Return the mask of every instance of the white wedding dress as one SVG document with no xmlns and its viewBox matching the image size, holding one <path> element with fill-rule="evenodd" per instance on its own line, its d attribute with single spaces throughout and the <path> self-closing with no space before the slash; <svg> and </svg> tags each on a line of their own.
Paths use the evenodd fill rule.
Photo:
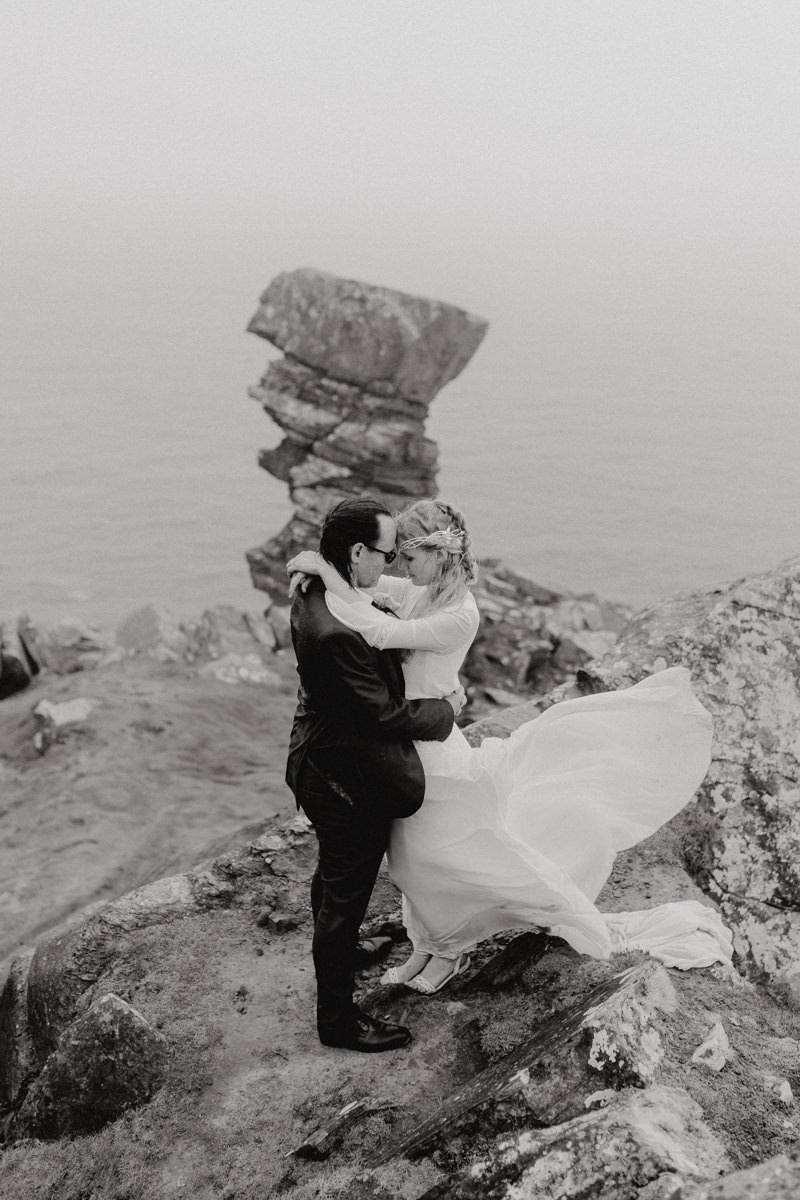
<svg viewBox="0 0 800 1200">
<path fill-rule="evenodd" d="M 668 965 L 686 969 L 731 961 L 731 937 L 714 909 L 695 901 L 674 902 L 640 912 L 602 913 L 593 903 L 611 871 L 616 854 L 652 834 L 690 801 L 710 765 L 712 719 L 693 694 L 688 670 L 676 666 L 652 675 L 631 688 L 560 702 L 504 739 L 488 738 L 474 749 L 456 727 L 445 742 L 416 742 L 427 780 L 424 803 L 415 815 L 394 822 L 387 859 L 390 875 L 403 894 L 404 922 L 415 950 L 452 958 L 495 932 L 534 926 L 564 939 L 578 951 L 603 959 L 624 948 L 644 949 Z M 456 605 L 415 618 L 426 592 L 405 579 L 382 576 L 377 590 L 390 598 L 400 619 L 377 610 L 368 598 L 351 604 L 328 592 L 326 601 L 332 614 L 379 648 L 414 648 L 403 665 L 407 698 L 444 696 L 458 686 L 458 671 L 478 628 L 478 610 L 471 592 Z"/>
</svg>

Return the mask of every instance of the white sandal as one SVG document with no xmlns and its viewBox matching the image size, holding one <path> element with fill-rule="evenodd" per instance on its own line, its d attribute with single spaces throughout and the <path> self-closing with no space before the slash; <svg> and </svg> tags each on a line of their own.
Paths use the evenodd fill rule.
<svg viewBox="0 0 800 1200">
<path fill-rule="evenodd" d="M 417 977 L 417 974 L 407 977 L 401 977 L 400 974 L 406 964 L 401 964 L 401 966 L 390 967 L 380 978 L 379 983 L 383 985 L 402 985 L 410 986 L 411 981 Z M 431 956 L 430 955 L 418 970 L 423 971 Z"/>
<path fill-rule="evenodd" d="M 419 974 L 413 977 L 406 983 L 407 987 L 424 995 L 432 995 L 440 990 L 455 977 L 467 969 L 471 961 L 471 954 L 464 952 L 455 960 L 453 970 L 437 985 L 433 985 Z"/>
</svg>

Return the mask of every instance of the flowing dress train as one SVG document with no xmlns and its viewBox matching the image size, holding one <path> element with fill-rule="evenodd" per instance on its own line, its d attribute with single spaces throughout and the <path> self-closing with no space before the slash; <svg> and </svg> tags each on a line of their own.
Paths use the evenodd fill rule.
<svg viewBox="0 0 800 1200">
<path fill-rule="evenodd" d="M 387 859 L 390 875 L 403 893 L 404 921 L 414 949 L 451 958 L 493 933 L 533 926 L 563 938 L 578 951 L 603 959 L 624 948 L 642 948 L 669 965 L 684 969 L 731 961 L 731 938 L 715 909 L 695 901 L 674 902 L 638 912 L 602 913 L 593 903 L 611 871 L 616 854 L 651 835 L 690 801 L 710 765 L 712 719 L 692 692 L 689 670 L 674 666 L 650 676 L 628 689 L 562 701 L 504 739 L 489 738 L 472 748 L 457 727 L 445 742 L 416 742 L 426 777 L 425 803 L 415 815 L 394 822 Z M 470 592 L 460 604 L 415 618 L 425 594 L 407 581 L 383 576 L 379 587 L 390 594 L 401 620 L 380 612 L 365 601 L 350 605 L 328 593 L 328 604 L 335 616 L 360 632 L 375 646 L 411 646 L 404 670 L 407 697 L 443 696 L 458 685 L 458 670 L 478 627 L 477 607 Z"/>
</svg>

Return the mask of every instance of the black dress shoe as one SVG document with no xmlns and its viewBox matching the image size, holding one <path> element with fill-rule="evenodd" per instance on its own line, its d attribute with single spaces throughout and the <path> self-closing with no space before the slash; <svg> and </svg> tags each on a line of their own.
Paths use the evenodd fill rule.
<svg viewBox="0 0 800 1200">
<path fill-rule="evenodd" d="M 385 1022 L 357 1010 L 346 1024 L 329 1028 L 318 1027 L 320 1041 L 325 1045 L 365 1052 L 379 1052 L 397 1049 L 405 1046 L 411 1041 L 412 1035 L 407 1028 Z"/>
<path fill-rule="evenodd" d="M 358 944 L 355 951 L 353 961 L 354 970 L 363 970 L 381 961 L 388 955 L 394 944 L 392 938 L 387 936 L 377 936 L 362 939 Z"/>
</svg>

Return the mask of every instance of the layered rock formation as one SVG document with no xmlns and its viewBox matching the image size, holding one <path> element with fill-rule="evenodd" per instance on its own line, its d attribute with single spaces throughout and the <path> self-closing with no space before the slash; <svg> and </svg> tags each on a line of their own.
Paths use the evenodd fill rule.
<svg viewBox="0 0 800 1200">
<path fill-rule="evenodd" d="M 468 716 L 474 720 L 490 712 L 498 713 L 528 697 L 541 697 L 555 687 L 574 678 L 576 670 L 610 651 L 633 612 L 626 606 L 594 596 L 557 593 L 519 575 L 495 560 L 483 560 L 474 593 L 481 615 L 480 628 L 461 671 L 469 698 Z"/>
<path fill-rule="evenodd" d="M 399 508 L 412 499 L 436 492 L 437 445 L 424 435 L 428 407 L 439 390 L 466 366 L 486 333 L 488 322 L 457 307 L 303 268 L 274 278 L 247 328 L 284 351 L 285 357 L 269 365 L 260 383 L 250 393 L 286 435 L 277 448 L 260 452 L 259 464 L 288 485 L 296 513 L 279 534 L 247 554 L 254 586 L 285 602 L 286 593 L 285 559 L 317 541 L 322 516 L 333 503 L 347 495 L 370 493 Z"/>
<path fill-rule="evenodd" d="M 255 587 L 270 593 L 276 603 L 268 616 L 273 626 L 286 605 L 286 560 L 299 549 L 316 545 L 323 516 L 332 503 L 348 495 L 369 493 L 384 499 L 394 509 L 436 491 L 437 445 L 424 432 L 428 406 L 438 391 L 464 368 L 485 336 L 487 322 L 452 306 L 304 269 L 278 276 L 268 287 L 248 328 L 286 352 L 284 358 L 271 364 L 252 394 L 286 435 L 277 448 L 260 452 L 260 465 L 288 484 L 296 511 L 284 530 L 247 555 Z M 472 718 L 532 694 L 541 694 L 572 676 L 577 668 L 609 650 L 630 613 L 624 606 L 544 589 L 491 560 L 483 564 L 476 594 L 482 617 L 481 633 L 464 667 Z"/>
</svg>

